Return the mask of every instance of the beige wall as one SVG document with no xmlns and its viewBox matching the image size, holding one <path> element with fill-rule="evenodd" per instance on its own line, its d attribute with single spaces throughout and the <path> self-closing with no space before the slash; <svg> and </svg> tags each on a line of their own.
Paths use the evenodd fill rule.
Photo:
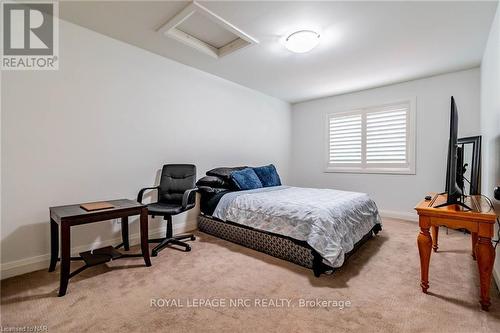
<svg viewBox="0 0 500 333">
<path fill-rule="evenodd" d="M 291 118 L 289 104 L 230 82 L 74 25 L 60 21 L 60 70 L 54 71 L 2 72 L 2 143 L 2 167 L 1 258 L 3 277 L 46 266 L 49 250 L 48 206 L 116 198 L 135 198 L 140 187 L 154 184 L 159 170 L 164 163 L 186 162 L 197 164 L 199 177 L 208 169 L 224 165 L 256 165 L 275 163 L 285 183 L 288 177 Z M 119 237 L 119 224 L 102 223 L 75 228 L 72 241 L 76 251 L 87 250 L 89 245 L 97 246 Z M 195 214 L 174 217 L 177 230 L 192 229 Z M 138 222 L 133 220 L 131 234 L 138 234 Z M 149 225 L 152 230 L 164 225 L 158 220 Z"/>
<path fill-rule="evenodd" d="M 500 185 L 500 8 L 498 8 L 491 30 L 482 61 L 481 68 L 481 126 L 483 138 L 482 163 L 482 193 L 493 199 L 493 188 Z M 500 285 L 500 246 L 497 246 L 496 259 L 494 268 L 497 285 Z M 497 215 L 500 215 L 500 201 L 495 201 Z"/>
<path fill-rule="evenodd" d="M 456 72 L 358 92 L 310 101 L 292 105 L 292 183 L 299 186 L 341 189 L 368 193 L 377 203 L 384 215 L 409 219 L 416 219 L 413 207 L 430 191 L 444 191 L 449 131 L 450 96 L 454 96 L 457 102 L 459 111 L 459 137 L 480 135 L 479 120 L 480 70 L 476 68 L 469 70 Z M 353 109 L 398 101 L 416 97 L 416 175 L 324 173 L 325 147 L 325 121 L 327 113 L 348 111 Z"/>
</svg>

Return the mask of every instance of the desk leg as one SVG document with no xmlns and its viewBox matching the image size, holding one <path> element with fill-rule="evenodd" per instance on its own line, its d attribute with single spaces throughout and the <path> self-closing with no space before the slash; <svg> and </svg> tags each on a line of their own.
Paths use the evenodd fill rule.
<svg viewBox="0 0 500 333">
<path fill-rule="evenodd" d="M 481 297 L 480 302 L 482 310 L 488 311 L 489 307 L 491 304 L 489 296 L 489 292 L 495 255 L 494 249 L 491 243 L 491 239 L 484 237 L 479 237 L 476 246 L 476 257 L 478 265 L 480 280 L 480 285 Z"/>
<path fill-rule="evenodd" d="M 122 217 L 121 221 L 121 225 L 122 241 L 124 246 L 124 250 L 127 251 L 129 251 L 129 230 L 128 217 Z"/>
<path fill-rule="evenodd" d="M 151 266 L 148 241 L 148 213 L 147 208 L 143 208 L 142 210 L 141 208 L 140 221 L 140 227 L 141 245 L 141 249 L 142 253 L 146 266 Z"/>
<path fill-rule="evenodd" d="M 433 226 L 431 227 L 432 237 L 432 247 L 434 252 L 437 252 L 438 248 L 438 240 L 439 226 Z"/>
<path fill-rule="evenodd" d="M 430 224 L 427 218 L 420 217 L 419 221 L 420 229 L 421 229 L 417 239 L 418 248 L 420 257 L 421 273 L 421 284 L 422 292 L 426 293 L 429 287 L 429 283 L 428 278 L 430 258 L 432 250 L 432 240 L 431 236 L 429 232 Z"/>
<path fill-rule="evenodd" d="M 478 237 L 477 233 L 473 233 L 472 231 L 471 235 L 472 249 L 472 256 L 473 260 L 476 260 L 476 256 L 475 251 L 478 238 Z"/>
<path fill-rule="evenodd" d="M 70 275 L 70 225 L 61 221 L 61 255 L 60 278 L 60 285 L 59 292 L 58 296 L 64 296 L 66 293 Z"/>
<path fill-rule="evenodd" d="M 52 218 L 50 221 L 51 243 L 51 255 L 49 268 L 48 272 L 53 272 L 55 269 L 57 261 L 59 254 L 59 234 L 58 225 Z"/>
</svg>

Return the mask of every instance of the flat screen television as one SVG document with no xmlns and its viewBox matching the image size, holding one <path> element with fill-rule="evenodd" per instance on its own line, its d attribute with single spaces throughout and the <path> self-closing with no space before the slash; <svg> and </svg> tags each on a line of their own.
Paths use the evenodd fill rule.
<svg viewBox="0 0 500 333">
<path fill-rule="evenodd" d="M 451 99 L 450 130 L 447 162 L 446 181 L 446 187 L 447 201 L 444 203 L 435 207 L 435 208 L 453 205 L 459 205 L 470 210 L 470 208 L 464 203 L 463 186 L 463 153 L 458 146 L 458 112 L 455 101 L 452 95 Z"/>
</svg>

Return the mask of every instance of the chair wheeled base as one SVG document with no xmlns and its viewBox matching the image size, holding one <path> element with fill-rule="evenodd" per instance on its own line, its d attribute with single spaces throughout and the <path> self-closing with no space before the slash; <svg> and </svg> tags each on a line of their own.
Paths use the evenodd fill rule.
<svg viewBox="0 0 500 333">
<path fill-rule="evenodd" d="M 148 242 L 151 243 L 160 243 L 152 249 L 151 256 L 157 256 L 159 252 L 165 248 L 170 244 L 178 246 L 183 247 L 185 252 L 191 251 L 191 248 L 189 244 L 182 241 L 188 239 L 193 241 L 197 238 L 192 234 L 187 234 L 172 236 L 172 216 L 166 216 L 163 218 L 167 221 L 166 238 L 149 239 Z"/>
</svg>

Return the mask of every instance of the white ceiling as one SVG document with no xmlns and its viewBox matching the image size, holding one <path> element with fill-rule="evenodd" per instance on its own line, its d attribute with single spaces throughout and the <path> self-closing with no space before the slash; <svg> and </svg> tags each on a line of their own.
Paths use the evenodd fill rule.
<svg viewBox="0 0 500 333">
<path fill-rule="evenodd" d="M 119 1 L 103 2 L 85 1 L 80 2 L 60 2 L 60 16 L 64 19 L 158 54 L 290 102 L 296 102 L 384 85 L 476 66 L 480 63 L 497 2 L 333 2 L 302 2 L 284 1 L 276 2 L 248 1 L 199 2 L 261 42 L 219 59 L 214 59 L 173 39 L 166 38 L 155 30 L 186 6 L 189 2 L 147 1 Z M 312 29 L 321 33 L 321 44 L 307 54 L 292 54 L 282 46 L 283 36 L 300 29 Z M 206 31 L 208 37 L 217 40 L 212 31 Z M 218 36 L 223 40 L 229 36 Z"/>
</svg>

